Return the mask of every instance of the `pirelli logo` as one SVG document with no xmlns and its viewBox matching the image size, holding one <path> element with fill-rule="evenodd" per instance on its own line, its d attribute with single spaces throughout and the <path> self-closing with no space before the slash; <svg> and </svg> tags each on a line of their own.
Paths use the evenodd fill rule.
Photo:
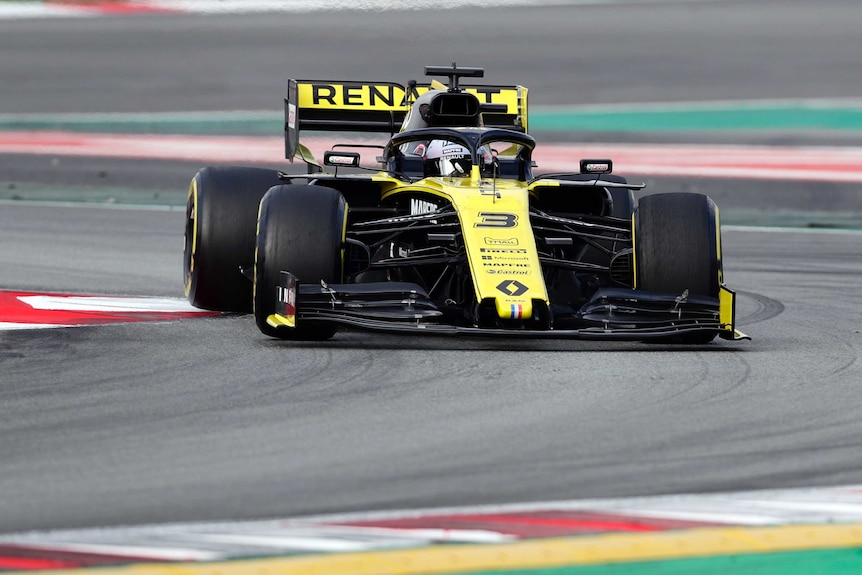
<svg viewBox="0 0 862 575">
<path fill-rule="evenodd" d="M 355 109 L 393 111 L 405 110 L 407 91 L 403 86 L 394 83 L 318 82 L 298 81 L 298 103 L 300 108 L 309 109 Z M 518 110 L 518 88 L 486 86 L 487 87 L 470 87 L 465 90 L 476 95 L 482 103 L 504 104 L 508 107 L 507 113 L 516 114 Z M 430 90 L 430 86 L 417 86 L 411 91 L 411 100 Z"/>
</svg>

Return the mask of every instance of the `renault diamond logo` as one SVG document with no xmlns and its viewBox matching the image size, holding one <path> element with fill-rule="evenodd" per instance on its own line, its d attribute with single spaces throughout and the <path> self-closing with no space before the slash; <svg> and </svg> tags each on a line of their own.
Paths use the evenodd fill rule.
<svg viewBox="0 0 862 575">
<path fill-rule="evenodd" d="M 509 296 L 520 296 L 528 291 L 528 287 L 521 283 L 515 280 L 506 280 L 498 285 L 495 288 Z"/>
</svg>

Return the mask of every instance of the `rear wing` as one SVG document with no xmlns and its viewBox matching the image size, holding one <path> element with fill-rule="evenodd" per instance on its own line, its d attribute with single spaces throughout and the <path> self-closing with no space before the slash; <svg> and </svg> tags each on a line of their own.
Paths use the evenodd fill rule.
<svg viewBox="0 0 862 575">
<path fill-rule="evenodd" d="M 394 134 L 399 131 L 412 103 L 421 95 L 432 89 L 446 89 L 445 85 L 435 81 L 428 84 L 417 84 L 412 82 L 406 87 L 396 83 L 380 82 L 354 82 L 289 79 L 285 102 L 285 157 L 292 161 L 298 150 L 305 155 L 299 144 L 300 131 L 374 132 Z M 487 126 L 527 131 L 527 88 L 520 86 L 462 86 L 461 90 L 475 94 L 482 105 L 483 124 Z"/>
</svg>

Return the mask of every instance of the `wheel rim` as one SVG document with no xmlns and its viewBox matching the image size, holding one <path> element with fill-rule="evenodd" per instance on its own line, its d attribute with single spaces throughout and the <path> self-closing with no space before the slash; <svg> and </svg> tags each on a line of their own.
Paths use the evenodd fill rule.
<svg viewBox="0 0 862 575">
<path fill-rule="evenodd" d="M 195 265 L 194 257 L 197 240 L 197 182 L 195 177 L 190 185 L 186 211 L 186 219 L 184 237 L 184 256 L 183 261 L 184 283 L 184 293 L 188 297 L 192 289 L 192 281 Z"/>
</svg>

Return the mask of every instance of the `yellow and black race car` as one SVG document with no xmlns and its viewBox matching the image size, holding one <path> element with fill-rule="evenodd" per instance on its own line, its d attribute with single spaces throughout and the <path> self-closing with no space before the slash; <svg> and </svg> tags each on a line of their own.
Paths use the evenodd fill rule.
<svg viewBox="0 0 862 575">
<path fill-rule="evenodd" d="M 254 313 L 257 326 L 267 335 L 283 339 L 322 340 L 330 338 L 342 327 L 412 334 L 449 334 L 663 341 L 702 344 L 719 337 L 732 340 L 748 337 L 734 329 L 735 294 L 723 285 L 720 226 L 717 207 L 708 196 L 685 193 L 647 195 L 636 204 L 633 191 L 644 187 L 612 174 L 611 159 L 580 159 L 578 172 L 535 175 L 532 153 L 537 142 L 528 134 L 527 89 L 521 86 L 461 85 L 461 79 L 483 77 L 482 68 L 426 66 L 427 76 L 448 78 L 448 83 L 409 84 L 289 80 L 285 108 L 286 157 L 306 162 L 304 174 L 246 167 L 204 167 L 192 180 L 188 200 L 184 256 L 185 291 L 192 305 L 206 309 Z M 324 153 L 322 167 L 299 140 L 301 131 L 389 132 L 386 146 L 338 144 Z M 362 168 L 360 154 L 374 152 L 377 168 Z"/>
</svg>

